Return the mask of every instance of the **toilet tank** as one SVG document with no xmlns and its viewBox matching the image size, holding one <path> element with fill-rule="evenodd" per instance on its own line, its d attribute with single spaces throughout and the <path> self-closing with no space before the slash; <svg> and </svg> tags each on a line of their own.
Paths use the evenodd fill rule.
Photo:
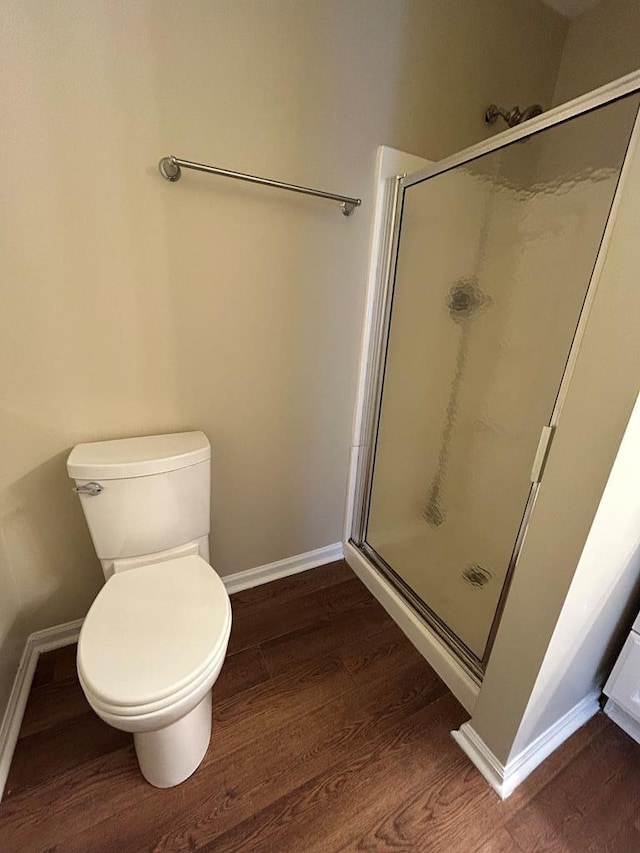
<svg viewBox="0 0 640 853">
<path fill-rule="evenodd" d="M 208 535 L 210 527 L 210 444 L 203 432 L 196 431 L 173 434 L 150 436 L 81 444 L 73 449 L 67 460 L 68 474 L 75 482 L 97 555 L 101 561 L 107 577 L 118 569 L 117 560 L 125 569 L 145 562 L 138 558 L 165 553 L 168 558 L 182 552 L 179 547 L 194 543 L 193 550 L 208 560 Z"/>
</svg>

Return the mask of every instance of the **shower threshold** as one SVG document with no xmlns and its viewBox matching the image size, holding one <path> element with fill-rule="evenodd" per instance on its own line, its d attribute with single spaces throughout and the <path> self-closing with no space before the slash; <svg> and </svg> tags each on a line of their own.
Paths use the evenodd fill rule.
<svg viewBox="0 0 640 853">
<path fill-rule="evenodd" d="M 483 663 L 480 658 L 474 654 L 434 611 L 430 608 L 375 550 L 366 542 L 360 544 L 351 539 L 349 544 L 355 548 L 365 559 L 368 563 L 402 598 L 424 625 L 426 629 L 435 634 L 438 640 L 443 643 L 476 684 L 481 683 L 484 673 Z"/>
</svg>

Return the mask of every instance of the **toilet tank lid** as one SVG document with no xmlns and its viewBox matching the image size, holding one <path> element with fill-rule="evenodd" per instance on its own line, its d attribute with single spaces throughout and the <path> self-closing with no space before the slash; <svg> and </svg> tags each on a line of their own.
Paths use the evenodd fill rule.
<svg viewBox="0 0 640 853">
<path fill-rule="evenodd" d="M 77 480 L 112 479 L 146 476 L 184 468 L 210 459 L 211 451 L 209 441 L 202 431 L 129 438 L 80 444 L 73 448 L 67 460 L 67 469 L 70 477 Z"/>
</svg>

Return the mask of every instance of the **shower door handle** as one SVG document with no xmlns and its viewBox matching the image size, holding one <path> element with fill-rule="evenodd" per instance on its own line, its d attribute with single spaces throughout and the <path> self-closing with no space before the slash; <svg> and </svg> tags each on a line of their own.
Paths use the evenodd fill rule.
<svg viewBox="0 0 640 853">
<path fill-rule="evenodd" d="M 550 448 L 552 439 L 555 431 L 555 427 L 547 425 L 542 427 L 540 438 L 533 463 L 530 478 L 531 484 L 536 484 L 540 483 Z"/>
</svg>

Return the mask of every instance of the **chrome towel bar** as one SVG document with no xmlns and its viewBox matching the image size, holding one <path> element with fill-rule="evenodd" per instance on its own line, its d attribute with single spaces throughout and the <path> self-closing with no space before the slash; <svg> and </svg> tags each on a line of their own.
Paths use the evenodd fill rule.
<svg viewBox="0 0 640 853">
<path fill-rule="evenodd" d="M 268 186 L 340 202 L 343 215 L 348 216 L 352 215 L 356 207 L 361 206 L 361 199 L 349 197 L 268 179 L 186 160 L 171 155 L 163 158 L 159 161 L 159 170 L 162 176 L 169 181 L 174 182 L 180 180 L 182 168 L 194 170 Z"/>
</svg>

